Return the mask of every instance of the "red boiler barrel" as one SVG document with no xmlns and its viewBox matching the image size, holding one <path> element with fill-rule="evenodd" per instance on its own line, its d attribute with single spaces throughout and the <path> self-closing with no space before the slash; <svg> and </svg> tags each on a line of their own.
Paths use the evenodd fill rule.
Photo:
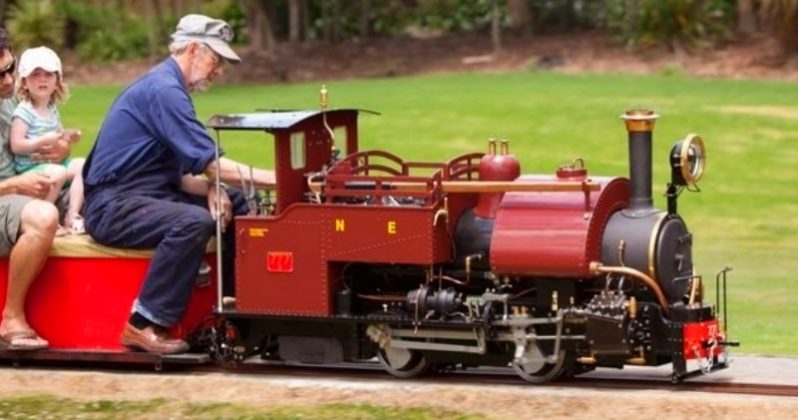
<svg viewBox="0 0 798 420">
<path fill-rule="evenodd" d="M 501 275 L 532 275 L 558 277 L 590 277 L 589 262 L 600 261 L 603 232 L 610 217 L 614 212 L 628 206 L 630 187 L 629 181 L 624 178 L 591 178 L 600 185 L 600 190 L 592 193 L 574 192 L 511 193 L 505 194 L 496 215 L 490 248 L 490 260 L 493 271 Z M 533 181 L 573 181 L 573 177 L 539 176 L 523 176 L 518 180 Z"/>
</svg>

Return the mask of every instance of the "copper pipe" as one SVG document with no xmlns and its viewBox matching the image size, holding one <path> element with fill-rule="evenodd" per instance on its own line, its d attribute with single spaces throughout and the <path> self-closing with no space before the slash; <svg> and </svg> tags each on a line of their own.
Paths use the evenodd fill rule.
<svg viewBox="0 0 798 420">
<path fill-rule="evenodd" d="M 432 276 L 432 280 L 447 281 L 462 286 L 467 285 L 468 281 L 462 281 L 446 275 L 438 274 L 440 275 L 434 275 Z"/>
<path fill-rule="evenodd" d="M 592 192 L 599 191 L 602 186 L 598 183 L 590 181 L 578 182 L 544 182 L 522 181 L 441 181 L 442 192 L 453 193 L 483 193 L 506 192 Z M 426 182 L 406 182 L 398 181 L 394 182 L 384 181 L 381 185 L 386 188 L 395 190 L 423 192 L 427 190 L 428 186 Z M 321 182 L 310 182 L 309 186 L 312 192 L 317 192 L 321 187 Z"/>
<path fill-rule="evenodd" d="M 390 302 L 401 302 L 406 300 L 406 295 L 380 295 L 360 294 L 356 294 L 357 297 L 368 300 Z"/>
<path fill-rule="evenodd" d="M 602 273 L 610 273 L 626 275 L 639 280 L 646 284 L 654 293 L 665 314 L 669 314 L 669 307 L 663 291 L 660 287 L 652 278 L 640 271 L 630 267 L 608 266 L 604 266 L 598 262 L 591 262 L 589 267 L 591 272 L 595 275 Z"/>
</svg>

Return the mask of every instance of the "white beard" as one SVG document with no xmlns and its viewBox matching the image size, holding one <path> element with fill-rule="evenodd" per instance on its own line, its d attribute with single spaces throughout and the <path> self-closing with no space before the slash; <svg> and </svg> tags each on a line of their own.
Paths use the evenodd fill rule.
<svg viewBox="0 0 798 420">
<path fill-rule="evenodd" d="M 211 86 L 212 82 L 206 78 L 189 82 L 188 85 L 188 90 L 191 92 L 204 92 L 208 90 Z M 199 70 L 197 65 L 196 61 L 192 67 L 192 70 L 191 74 L 197 74 Z"/>
<path fill-rule="evenodd" d="M 197 81 L 192 84 L 189 88 L 189 91 L 194 92 L 204 92 L 208 90 L 211 86 L 211 82 L 206 79 L 202 79 L 204 80 Z"/>
</svg>

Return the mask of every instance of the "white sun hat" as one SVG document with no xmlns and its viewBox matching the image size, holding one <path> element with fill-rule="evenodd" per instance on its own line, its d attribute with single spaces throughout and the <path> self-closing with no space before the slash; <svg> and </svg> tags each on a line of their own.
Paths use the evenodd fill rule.
<svg viewBox="0 0 798 420">
<path fill-rule="evenodd" d="M 46 71 L 62 74 L 62 64 L 60 59 L 56 53 L 51 49 L 43 46 L 27 49 L 21 55 L 19 63 L 19 73 L 20 77 L 28 77 L 36 68 L 40 68 Z"/>
</svg>

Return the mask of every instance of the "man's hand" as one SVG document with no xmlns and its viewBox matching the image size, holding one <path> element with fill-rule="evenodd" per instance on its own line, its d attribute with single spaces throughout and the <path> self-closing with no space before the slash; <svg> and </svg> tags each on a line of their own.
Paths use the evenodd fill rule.
<svg viewBox="0 0 798 420">
<path fill-rule="evenodd" d="M 54 185 L 54 180 L 41 172 L 28 172 L 13 179 L 16 181 L 16 190 L 18 194 L 41 199 L 45 198 Z"/>
<path fill-rule="evenodd" d="M 69 156 L 71 149 L 71 143 L 62 135 L 58 140 L 51 145 L 47 145 L 40 148 L 38 151 L 31 154 L 31 160 L 35 163 L 46 163 L 61 162 Z"/>
<path fill-rule="evenodd" d="M 214 220 L 217 220 L 217 217 L 221 217 L 222 224 L 221 225 L 223 233 L 233 217 L 232 204 L 226 190 L 223 188 L 220 189 L 220 211 L 217 215 L 216 200 L 217 200 L 216 189 L 214 185 L 210 185 L 208 193 L 208 207 Z"/>
</svg>

